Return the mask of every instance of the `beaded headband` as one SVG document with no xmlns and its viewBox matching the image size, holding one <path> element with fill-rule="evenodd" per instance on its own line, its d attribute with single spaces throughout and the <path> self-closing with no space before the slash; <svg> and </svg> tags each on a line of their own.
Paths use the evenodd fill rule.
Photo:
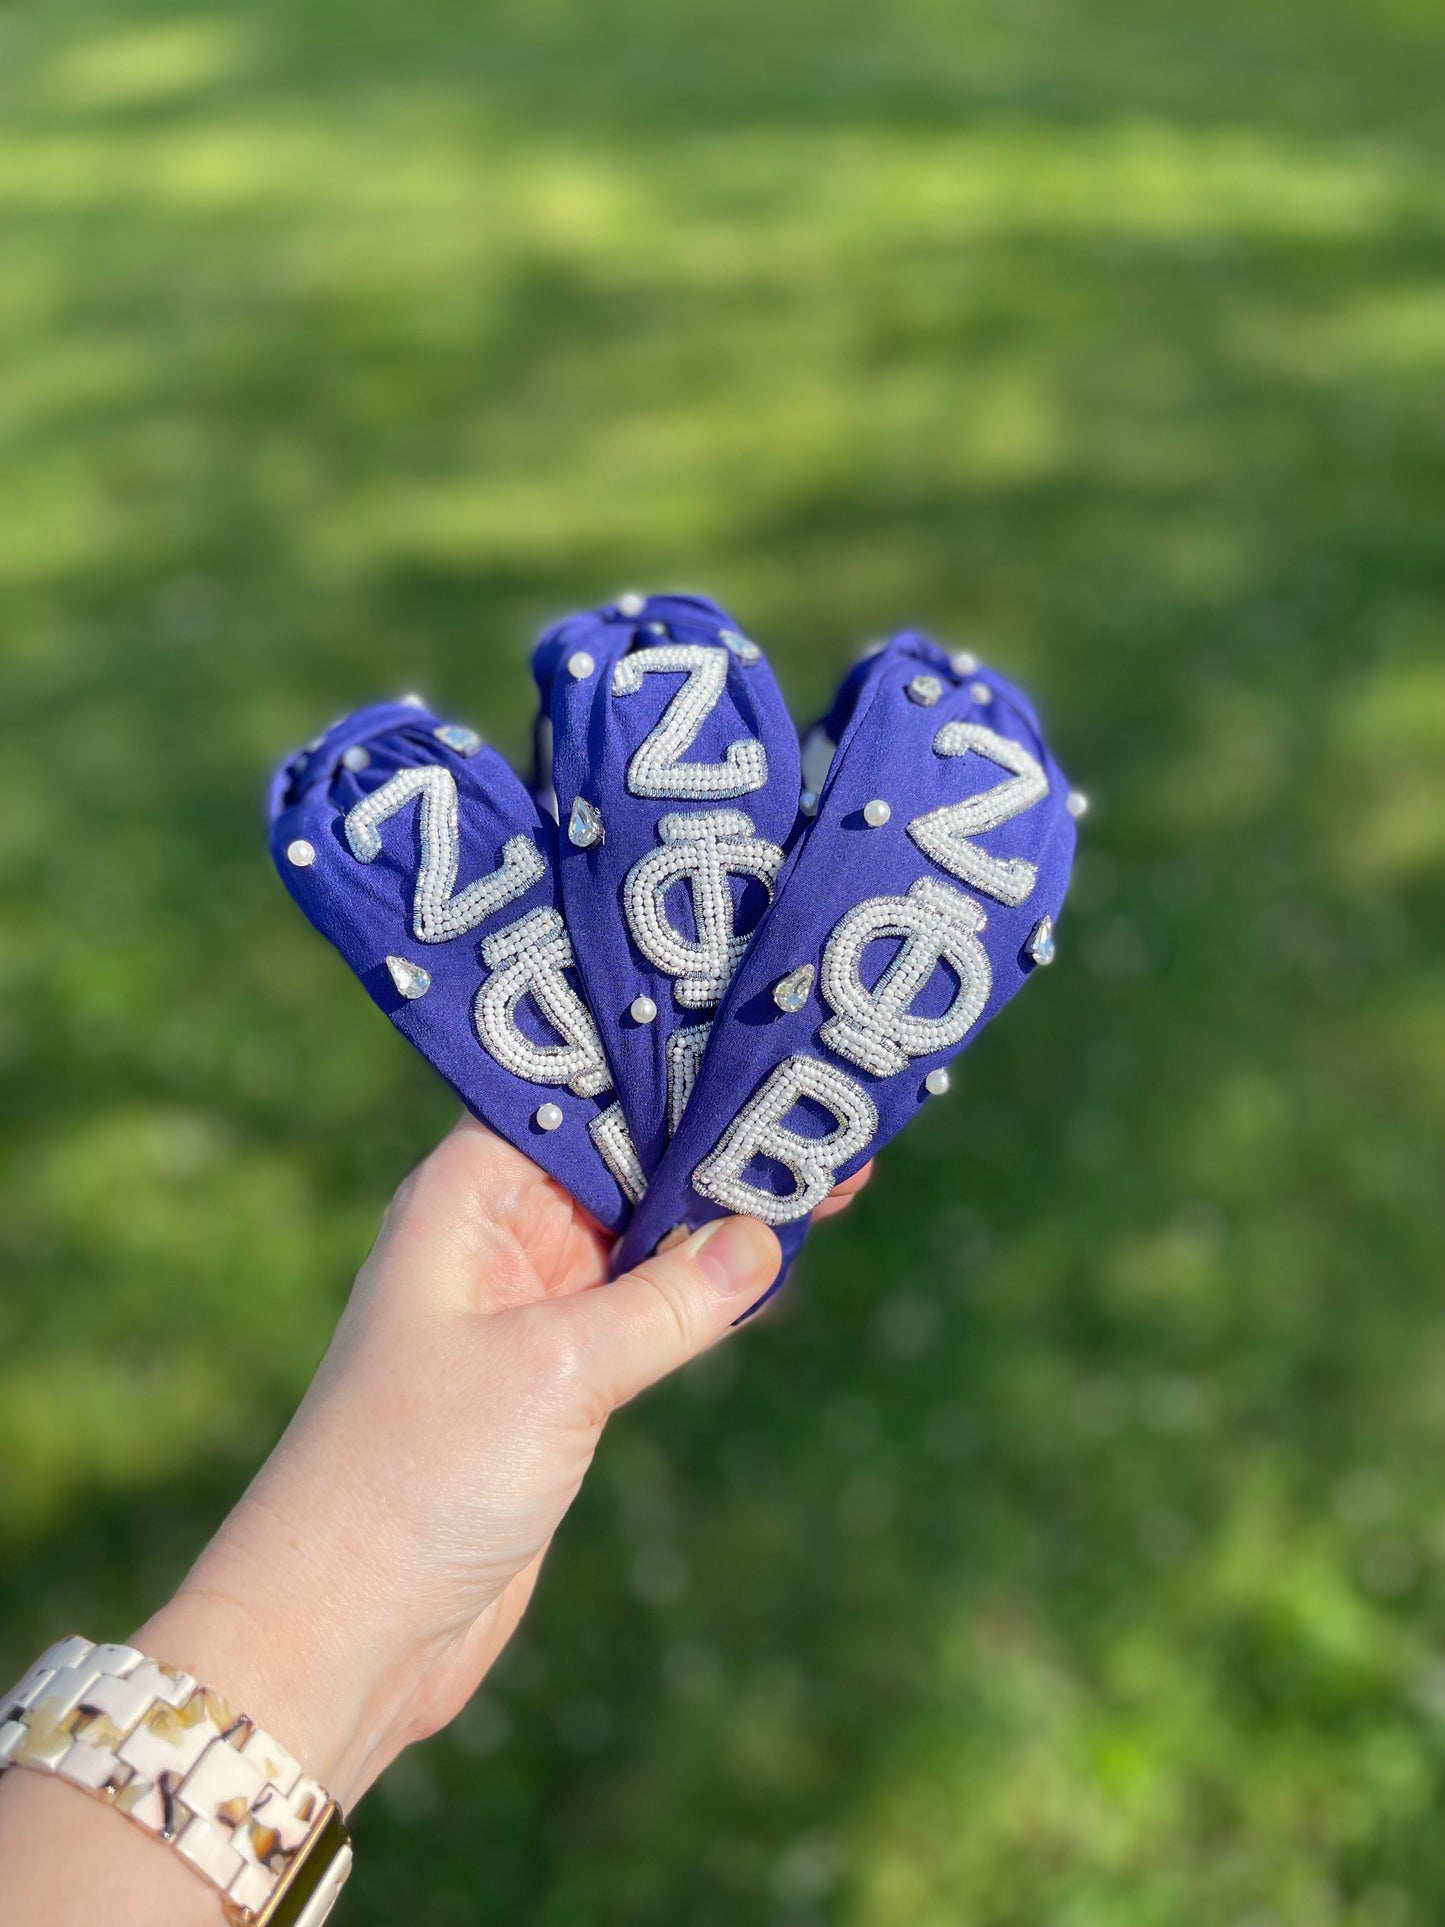
<svg viewBox="0 0 1445 1927">
<path fill-rule="evenodd" d="M 541 704 L 534 792 L 473 732 L 406 703 L 371 707 L 337 725 L 281 770 L 272 793 L 272 852 L 292 894 L 395 1022 L 478 1116 L 558 1178 L 619 1241 L 619 1270 L 722 1213 L 744 1211 L 776 1226 L 788 1262 L 802 1243 L 811 1211 L 949 1083 L 947 1065 L 1053 952 L 1053 926 L 1066 892 L 1081 801 L 1069 789 L 1021 692 L 968 657 L 906 632 L 855 668 L 801 748 L 762 652 L 715 603 L 694 597 L 631 598 L 552 628 L 533 657 Z"/>
</svg>

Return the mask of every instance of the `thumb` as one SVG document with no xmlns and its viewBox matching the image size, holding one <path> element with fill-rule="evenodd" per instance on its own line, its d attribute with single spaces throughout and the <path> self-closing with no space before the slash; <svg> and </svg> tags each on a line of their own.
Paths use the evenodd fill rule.
<svg viewBox="0 0 1445 1927">
<path fill-rule="evenodd" d="M 734 1217 L 710 1221 L 675 1248 L 657 1254 L 617 1280 L 582 1293 L 550 1308 L 574 1323 L 571 1338 L 577 1356 L 584 1358 L 593 1389 L 614 1409 L 714 1343 L 772 1285 L 781 1264 L 780 1244 L 771 1229 L 750 1217 Z"/>
</svg>

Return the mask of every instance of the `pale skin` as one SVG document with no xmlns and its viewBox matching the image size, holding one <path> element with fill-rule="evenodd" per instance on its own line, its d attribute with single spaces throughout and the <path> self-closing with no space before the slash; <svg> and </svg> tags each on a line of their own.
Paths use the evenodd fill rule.
<svg viewBox="0 0 1445 1927">
<path fill-rule="evenodd" d="M 607 1419 L 620 1406 L 721 1339 L 773 1281 L 780 1260 L 774 1233 L 752 1219 L 722 1219 L 623 1278 L 607 1284 L 608 1238 L 557 1185 L 513 1148 L 465 1117 L 399 1189 L 312 1385 L 275 1450 L 172 1599 L 129 1639 L 147 1654 L 187 1669 L 285 1743 L 348 1812 L 401 1750 L 446 1726 L 474 1694 L 524 1613 L 550 1541 L 585 1477 Z M 0 1777 L 0 1886 L 9 1927 L 216 1927 L 219 1896 L 172 1853 L 98 1801 L 38 1773 L 15 1770 Z M 867 1167 L 830 1197 L 818 1217 L 840 1211 L 868 1178 Z M 55 1628 L 101 1640 L 124 1637 L 123 1628 Z M 6 1655 L 17 1673 L 33 1655 Z M 355 1880 L 365 1880 L 363 1842 Z"/>
</svg>

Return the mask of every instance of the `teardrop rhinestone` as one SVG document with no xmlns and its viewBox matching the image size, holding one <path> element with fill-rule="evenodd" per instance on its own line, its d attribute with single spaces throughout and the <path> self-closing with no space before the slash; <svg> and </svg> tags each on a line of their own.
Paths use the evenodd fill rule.
<svg viewBox="0 0 1445 1927">
<path fill-rule="evenodd" d="M 568 832 L 569 841 L 576 847 L 589 848 L 601 844 L 604 840 L 605 834 L 602 819 L 595 807 L 579 796 L 574 801 L 569 819 Z"/>
<path fill-rule="evenodd" d="M 796 1012 L 804 1008 L 810 997 L 816 973 L 813 963 L 807 963 L 798 967 L 781 979 L 775 986 L 773 992 L 774 1003 L 785 1012 Z"/>
<path fill-rule="evenodd" d="M 386 963 L 393 982 L 400 995 L 409 1000 L 415 1000 L 425 995 L 431 986 L 431 976 L 425 969 L 399 956 L 387 955 Z"/>
<path fill-rule="evenodd" d="M 730 629 L 720 629 L 718 638 L 740 662 L 746 666 L 750 666 L 760 660 L 762 651 L 755 642 Z"/>
<path fill-rule="evenodd" d="M 455 724 L 442 724 L 432 732 L 437 740 L 459 755 L 467 757 L 474 755 L 483 745 L 483 738 L 470 728 Z"/>
<path fill-rule="evenodd" d="M 1046 914 L 1035 926 L 1025 947 L 1025 953 L 1036 965 L 1047 966 L 1053 962 L 1056 952 L 1052 918 Z"/>
</svg>

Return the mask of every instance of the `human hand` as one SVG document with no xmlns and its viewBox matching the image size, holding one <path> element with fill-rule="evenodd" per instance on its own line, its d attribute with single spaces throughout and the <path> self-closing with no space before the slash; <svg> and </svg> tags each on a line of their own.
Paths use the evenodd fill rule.
<svg viewBox="0 0 1445 1927">
<path fill-rule="evenodd" d="M 278 1447 L 171 1603 L 134 1636 L 134 1644 L 197 1675 L 284 1740 L 347 1810 L 403 1747 L 445 1725 L 465 1704 L 522 1616 L 550 1538 L 579 1488 L 607 1418 L 623 1402 L 721 1338 L 775 1278 L 780 1256 L 773 1232 L 751 1219 L 720 1219 L 622 1279 L 607 1283 L 607 1236 L 531 1161 L 467 1116 L 400 1188 L 309 1393 Z M 868 1178 L 867 1168 L 835 1193 L 819 1216 L 840 1210 Z"/>
</svg>

